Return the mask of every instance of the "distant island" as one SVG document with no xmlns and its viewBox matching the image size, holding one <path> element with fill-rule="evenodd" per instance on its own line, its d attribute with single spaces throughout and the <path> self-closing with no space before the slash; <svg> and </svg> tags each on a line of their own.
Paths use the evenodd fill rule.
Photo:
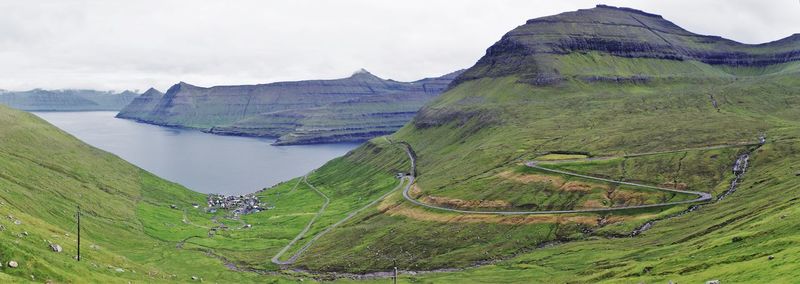
<svg viewBox="0 0 800 284">
<path fill-rule="evenodd" d="M 14 108 L 27 111 L 119 111 L 139 95 L 138 94 L 127 90 L 119 93 L 108 91 L 77 89 L 54 90 L 34 89 L 27 91 L 10 91 L 0 90 L 0 103 L 8 106 Z"/>
<path fill-rule="evenodd" d="M 360 142 L 376 137 L 393 133 L 413 118 L 421 107 L 444 91 L 453 79 L 460 75 L 462 70 L 434 78 L 427 78 L 411 82 L 402 82 L 380 78 L 362 69 L 346 78 L 330 80 L 313 80 L 250 85 L 199 87 L 183 82 L 173 85 L 164 94 L 152 88 L 135 99 L 119 113 L 117 117 L 158 125 L 199 129 L 212 134 L 276 138 L 276 145 Z"/>
</svg>

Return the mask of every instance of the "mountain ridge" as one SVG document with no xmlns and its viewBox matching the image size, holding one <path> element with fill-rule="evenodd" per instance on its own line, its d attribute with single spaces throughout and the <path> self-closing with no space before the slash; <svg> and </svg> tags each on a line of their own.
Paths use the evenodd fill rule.
<svg viewBox="0 0 800 284">
<path fill-rule="evenodd" d="M 602 56 L 650 59 L 663 59 L 685 62 L 695 61 L 711 65 L 758 67 L 800 61 L 800 49 L 796 46 L 800 39 L 800 35 L 796 34 L 782 39 L 760 44 L 744 44 L 717 36 L 700 35 L 688 31 L 658 15 L 627 8 L 599 5 L 597 7 L 532 19 L 505 34 L 500 40 L 487 49 L 486 53 L 475 66 L 471 67 L 455 80 L 456 84 L 464 81 L 486 76 L 520 75 L 533 83 L 549 83 L 556 82 L 574 75 L 592 75 L 585 72 L 566 72 L 553 57 L 578 53 L 597 53 Z M 656 77 L 662 74 L 640 70 L 640 75 Z M 684 72 L 673 75 L 686 75 Z"/>
<path fill-rule="evenodd" d="M 202 87 L 183 82 L 173 85 L 161 96 L 141 96 L 116 116 L 158 125 L 196 128 L 213 134 L 278 138 L 277 145 L 324 143 L 355 142 L 364 141 L 377 136 L 390 134 L 400 127 L 425 103 L 446 89 L 451 81 L 460 71 L 410 82 L 401 82 L 383 79 L 370 73 L 362 68 L 348 77 L 339 79 L 280 82 L 252 85 L 237 85 Z"/>
<path fill-rule="evenodd" d="M 13 108 L 29 111 L 116 111 L 120 110 L 134 99 L 138 94 L 127 90 L 117 93 L 109 91 L 102 91 L 83 89 L 64 89 L 54 90 L 35 89 L 27 91 L 6 91 L 0 92 L 0 104 L 4 104 Z"/>
</svg>

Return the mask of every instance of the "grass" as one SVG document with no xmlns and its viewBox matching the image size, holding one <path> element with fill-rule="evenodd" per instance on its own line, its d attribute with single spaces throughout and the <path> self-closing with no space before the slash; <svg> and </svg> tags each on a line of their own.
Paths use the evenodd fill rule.
<svg viewBox="0 0 800 284">
<path fill-rule="evenodd" d="M 201 252 L 176 248 L 176 240 L 205 232 L 200 226 L 208 226 L 209 217 L 198 210 L 187 210 L 187 217 L 195 224 L 183 224 L 181 210 L 170 209 L 169 205 L 175 204 L 182 208 L 191 208 L 190 203 L 204 203 L 204 196 L 156 177 L 123 161 L 117 157 L 89 146 L 32 115 L 0 107 L 0 174 L 0 212 L 3 218 L 0 222 L 4 229 L 0 231 L 0 259 L 4 264 L 11 260 L 19 263 L 19 268 L 10 268 L 5 265 L 0 269 L 0 278 L 11 281 L 58 282 L 162 282 L 189 281 L 192 275 L 224 282 L 247 282 L 281 280 L 281 277 L 265 277 L 252 273 L 231 272 L 217 259 L 205 257 Z M 78 262 L 72 258 L 77 254 L 75 215 L 78 204 L 82 209 L 82 261 Z M 65 250 L 61 253 L 51 252 L 47 243 L 60 244 Z"/>
<path fill-rule="evenodd" d="M 538 157 L 560 160 L 578 157 L 567 153 L 614 158 L 577 162 L 552 163 L 546 166 L 591 175 L 720 194 L 733 178 L 730 168 L 736 156 L 755 147 L 697 148 L 755 142 L 759 134 L 766 132 L 769 142 L 752 153 L 752 166 L 733 195 L 680 217 L 663 220 L 640 236 L 619 238 L 649 220 L 681 212 L 689 206 L 583 214 L 528 216 L 493 216 L 451 213 L 417 207 L 403 200 L 399 190 L 318 239 L 290 268 L 318 271 L 359 273 L 391 270 L 431 270 L 443 268 L 467 268 L 463 271 L 404 275 L 400 281 L 415 283 L 481 282 L 562 282 L 566 283 L 697 282 L 720 278 L 725 282 L 790 282 L 800 277 L 796 270 L 799 178 L 795 175 L 800 151 L 800 102 L 796 63 L 757 69 L 720 68 L 693 61 L 641 60 L 588 53 L 550 58 L 568 75 L 562 84 L 539 86 L 521 83 L 518 75 L 488 77 L 462 82 L 421 110 L 414 120 L 389 138 L 377 138 L 309 174 L 306 180 L 332 200 L 305 236 L 287 251 L 285 260 L 321 231 L 398 186 L 394 173 L 408 171 L 410 165 L 405 152 L 394 141 L 410 143 L 417 154 L 419 194 L 467 201 L 502 200 L 517 208 L 572 209 L 594 201 L 611 207 L 633 201 L 649 203 L 686 197 L 553 175 L 565 182 L 587 183 L 584 193 L 566 191 L 532 177 L 545 173 L 520 165 Z M 273 209 L 235 219 L 193 208 L 192 203 L 203 203 L 204 196 L 145 172 L 111 155 L 86 145 L 31 115 L 0 107 L 0 226 L 0 261 L 18 260 L 20 268 L 0 267 L 0 280 L 75 282 L 181 282 L 197 275 L 207 281 L 230 283 L 288 281 L 310 276 L 302 271 L 282 271 L 268 260 L 293 239 L 319 210 L 324 199 L 298 178 L 258 193 Z M 635 75 L 644 71 L 665 74 L 643 83 L 591 82 L 577 75 Z M 75 262 L 74 208 L 80 204 L 84 211 L 84 261 Z M 208 237 L 209 228 L 221 223 L 231 228 Z M 64 253 L 49 252 L 48 241 L 62 245 Z M 719 111 L 711 105 L 710 94 L 719 102 Z M 244 270 L 262 272 L 236 272 L 225 264 Z M 625 156 L 645 152 L 659 152 L 651 155 Z M 320 119 L 316 123 L 342 123 Z"/>
<path fill-rule="evenodd" d="M 588 157 L 587 155 L 577 154 L 548 154 L 537 157 L 536 160 L 545 161 L 550 161 L 567 160 L 580 159 L 584 159 Z"/>
<path fill-rule="evenodd" d="M 800 182 L 793 174 L 792 160 L 796 159 L 800 143 L 788 142 L 765 146 L 755 153 L 752 168 L 738 191 L 722 202 L 706 206 L 694 213 L 663 222 L 639 237 L 619 239 L 595 238 L 532 251 L 510 261 L 455 273 L 446 273 L 418 276 L 407 276 L 405 280 L 411 283 L 451 283 L 468 279 L 472 282 L 527 282 L 574 283 L 597 282 L 620 283 L 661 283 L 671 281 L 678 283 L 696 283 L 714 279 L 735 283 L 792 283 L 798 276 L 796 269 L 797 254 L 796 220 L 800 215 L 800 211 L 796 205 L 798 198 L 794 192 Z M 771 254 L 775 259 L 769 260 Z"/>
<path fill-rule="evenodd" d="M 545 206 L 582 200 L 575 196 L 538 193 L 499 178 L 501 173 L 537 174 L 517 165 L 548 153 L 589 153 L 593 156 L 618 156 L 622 158 L 547 165 L 556 168 L 593 175 L 718 194 L 727 189 L 732 176 L 730 168 L 737 155 L 748 147 L 697 149 L 708 146 L 756 142 L 759 133 L 765 132 L 771 141 L 789 141 L 798 137 L 796 126 L 799 86 L 782 76 L 765 75 L 758 77 L 727 77 L 654 79 L 645 84 L 591 83 L 572 81 L 556 86 L 537 87 L 518 83 L 515 77 L 487 78 L 462 83 L 423 109 L 415 120 L 392 136 L 393 140 L 408 141 L 418 154 L 419 185 L 423 194 L 466 200 L 506 200 L 519 207 Z M 327 271 L 388 271 L 396 262 L 401 269 L 422 270 L 450 267 L 465 267 L 480 261 L 518 257 L 497 264 L 456 273 L 429 274 L 407 278 L 419 282 L 453 282 L 468 279 L 481 282 L 546 282 L 552 274 L 556 282 L 579 282 L 663 280 L 668 278 L 700 280 L 712 274 L 710 266 L 697 266 L 691 271 L 667 270 L 665 276 L 649 276 L 642 272 L 649 262 L 665 261 L 671 254 L 660 247 L 677 247 L 673 242 L 689 237 L 699 240 L 711 237 L 704 229 L 741 214 L 763 210 L 750 200 L 758 196 L 741 196 L 738 192 L 719 204 L 710 205 L 677 219 L 660 222 L 642 237 L 629 240 L 605 238 L 628 233 L 648 220 L 680 212 L 689 206 L 587 215 L 545 216 L 536 218 L 484 217 L 452 214 L 412 207 L 395 195 L 376 209 L 334 231 L 310 248 L 309 256 L 327 256 L 302 258 L 298 266 Z M 743 269 L 750 259 L 734 251 L 725 254 L 720 250 L 721 257 Z M 529 255 L 549 259 L 556 255 L 564 260 L 559 263 L 539 262 L 518 264 L 514 262 Z M 535 249 L 539 244 L 555 240 L 571 242 L 543 250 Z M 593 258 L 606 259 L 607 263 L 624 263 L 618 267 L 584 261 Z M 604 256 L 602 249 L 590 250 L 595 245 L 621 251 Z M 714 109 L 709 99 L 711 93 L 720 103 L 720 112 Z M 665 152 L 627 158 L 623 155 L 644 152 Z M 640 261 L 640 252 L 652 256 L 649 261 Z M 732 225 L 726 223 L 721 226 L 732 232 L 738 232 Z M 341 242 L 359 242 L 358 246 L 340 246 Z M 720 207 L 728 209 L 706 216 L 708 212 Z M 747 173 L 746 182 L 752 182 L 756 173 Z M 599 217 L 605 217 L 609 222 L 598 226 Z M 586 251 L 572 252 L 573 240 L 578 248 Z M 686 246 L 687 254 L 698 247 Z M 575 271 L 589 271 L 576 276 Z"/>
</svg>

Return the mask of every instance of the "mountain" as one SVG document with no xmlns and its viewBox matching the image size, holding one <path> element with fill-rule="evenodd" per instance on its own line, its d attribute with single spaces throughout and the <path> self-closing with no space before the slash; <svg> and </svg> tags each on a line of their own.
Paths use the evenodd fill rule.
<svg viewBox="0 0 800 284">
<path fill-rule="evenodd" d="M 362 69 L 347 78 L 332 80 L 317 80 L 275 83 L 258 85 L 199 87 L 182 82 L 171 87 L 162 95 L 154 90 L 148 91 L 121 111 L 117 117 L 131 119 L 152 124 L 194 128 L 216 134 L 279 138 L 275 144 L 282 145 L 365 141 L 371 138 L 392 133 L 409 121 L 420 107 L 443 91 L 461 71 L 434 78 L 428 78 L 408 83 L 382 79 Z"/>
<path fill-rule="evenodd" d="M 659 16 L 627 8 L 602 6 L 529 21 L 507 34 L 396 133 L 367 141 L 356 149 L 305 175 L 255 194 L 271 208 L 254 214 L 232 216 L 228 211 L 205 212 L 203 196 L 163 180 L 81 142 L 30 114 L 0 107 L 0 246 L 1 282 L 181 282 L 198 281 L 238 283 L 328 280 L 385 282 L 397 270 L 401 282 L 416 283 L 791 283 L 797 280 L 800 170 L 796 162 L 800 157 L 800 62 L 792 56 L 800 47 L 795 36 L 768 44 L 748 45 L 686 32 Z M 177 106 L 197 102 L 208 89 L 179 84 L 163 96 Z M 74 206 L 83 208 L 82 262 L 75 262 Z M 538 47 L 573 41 L 605 42 L 557 52 L 542 51 Z M 725 59 L 698 56 L 694 50 L 725 53 Z M 695 42 L 678 45 L 676 33 Z M 61 254 L 50 249 L 51 242 L 63 246 Z"/>
<path fill-rule="evenodd" d="M 91 90 L 51 90 L 33 89 L 35 90 L 17 92 L 9 91 L 0 92 L 0 103 L 15 108 L 28 111 L 113 111 L 120 110 L 134 99 L 138 95 L 130 91 L 124 91 L 119 93 Z"/>
<path fill-rule="evenodd" d="M 153 88 L 151 88 L 146 91 L 140 95 L 138 95 L 118 113 L 117 117 L 129 117 L 137 114 L 144 113 L 148 112 L 156 106 L 164 95 L 163 93 Z"/>
<path fill-rule="evenodd" d="M 313 271 L 364 273 L 383 271 L 450 271 L 406 276 L 412 282 L 451 283 L 469 281 L 487 283 L 667 283 L 701 283 L 719 278 L 723 282 L 791 282 L 798 278 L 794 220 L 800 216 L 796 160 L 800 151 L 800 80 L 800 38 L 796 35 L 770 43 L 751 45 L 689 32 L 659 16 L 628 8 L 598 7 L 531 20 L 504 35 L 476 64 L 457 77 L 447 91 L 426 105 L 411 121 L 392 135 L 371 140 L 348 155 L 364 165 L 385 163 L 385 170 L 363 185 L 344 183 L 343 178 L 366 179 L 365 174 L 346 171 L 354 163 L 335 160 L 319 169 L 310 181 L 331 200 L 315 202 L 323 208 L 354 208 L 326 210 L 297 245 L 281 261 L 291 262 L 288 267 Z M 409 167 L 416 164 L 416 183 L 406 191 L 386 185 L 394 171 L 413 172 Z M 687 199 L 682 193 L 662 188 L 702 193 L 698 200 Z M 286 206 L 308 205 L 309 200 L 276 204 Z M 364 200 L 363 195 L 377 192 L 388 196 Z M 359 205 L 371 201 L 377 205 L 358 212 Z M 407 144 L 413 151 L 403 152 Z"/>
<path fill-rule="evenodd" d="M 696 76 L 727 76 L 726 72 L 739 71 L 734 69 L 720 70 L 705 68 L 711 66 L 762 68 L 800 60 L 800 52 L 797 48 L 800 38 L 800 33 L 769 43 L 754 45 L 743 44 L 716 36 L 698 35 L 685 30 L 660 16 L 636 10 L 600 5 L 595 9 L 583 10 L 530 20 L 524 25 L 520 26 L 506 34 L 500 40 L 487 50 L 486 55 L 456 80 L 460 82 L 485 77 L 499 77 L 513 75 L 534 84 L 554 83 L 569 77 L 585 80 L 645 80 L 655 77 Z M 669 60 L 671 68 L 663 70 L 656 59 Z M 633 61 L 642 64 L 624 65 L 622 59 L 641 59 Z"/>
<path fill-rule="evenodd" d="M 227 270 L 221 260 L 205 257 L 206 253 L 198 250 L 176 248 L 176 242 L 190 235 L 206 235 L 208 230 L 199 226 L 211 226 L 209 214 L 192 207 L 193 203 L 204 204 L 206 196 L 159 178 L 112 155 L 87 145 L 32 114 L 0 106 L 0 174 L 0 263 L 0 282 L 7 283 L 47 282 L 52 283 L 189 282 L 192 276 L 212 278 L 222 282 L 235 283 L 264 281 L 264 277 Z M 78 205 L 81 211 L 81 262 L 73 258 L 78 254 L 76 214 Z M 17 263 L 13 268 L 8 262 Z"/>
</svg>

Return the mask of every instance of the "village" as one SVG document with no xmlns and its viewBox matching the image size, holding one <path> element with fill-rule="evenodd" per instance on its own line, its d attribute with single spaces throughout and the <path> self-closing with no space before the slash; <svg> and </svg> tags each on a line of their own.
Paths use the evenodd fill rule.
<svg viewBox="0 0 800 284">
<path fill-rule="evenodd" d="M 208 194 L 207 199 L 208 213 L 214 213 L 219 209 L 229 210 L 234 217 L 241 215 L 245 215 L 259 212 L 270 209 L 265 203 L 262 203 L 256 195 L 251 193 L 251 194 L 235 196 L 233 195 L 230 196 L 218 194 Z"/>
</svg>

